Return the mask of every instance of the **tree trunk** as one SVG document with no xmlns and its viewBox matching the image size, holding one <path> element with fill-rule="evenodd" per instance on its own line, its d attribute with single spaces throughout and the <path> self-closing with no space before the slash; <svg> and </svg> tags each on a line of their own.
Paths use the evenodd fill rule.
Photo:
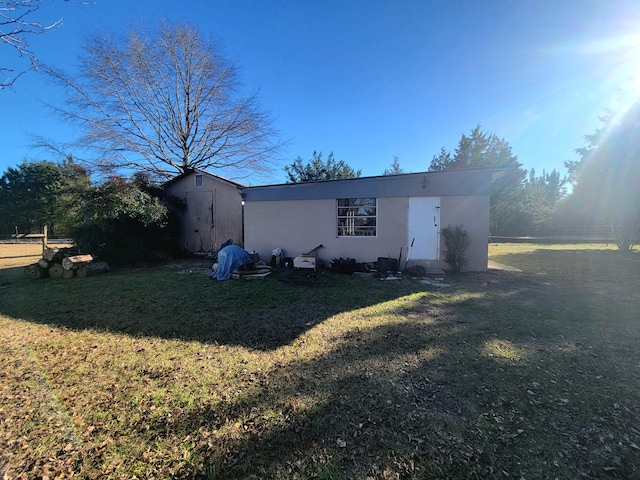
<svg viewBox="0 0 640 480">
<path fill-rule="evenodd" d="M 53 262 L 55 263 L 51 263 L 48 269 L 49 276 L 53 278 L 57 278 L 61 277 L 64 270 L 61 264 L 57 262 Z"/>
<path fill-rule="evenodd" d="M 77 276 L 81 278 L 90 276 L 109 271 L 109 265 L 105 262 L 93 262 L 80 266 L 77 270 Z"/>
<path fill-rule="evenodd" d="M 89 254 L 84 255 L 70 256 L 62 259 L 61 263 L 64 270 L 75 270 L 84 265 L 93 261 L 93 257 Z"/>
<path fill-rule="evenodd" d="M 55 247 L 51 247 L 45 246 L 43 253 L 43 259 L 47 260 L 48 261 L 52 261 L 52 260 L 56 253 L 58 249 Z"/>
<path fill-rule="evenodd" d="M 79 250 L 77 246 L 64 248 L 50 247 L 46 246 L 43 253 L 43 258 L 50 262 L 55 260 L 59 260 L 67 256 L 71 256 L 79 254 Z"/>
<path fill-rule="evenodd" d="M 63 278 L 67 279 L 72 278 L 75 276 L 76 270 L 64 270 L 63 268 L 62 277 Z"/>
<path fill-rule="evenodd" d="M 44 258 L 40 258 L 37 263 L 41 268 L 46 269 L 49 267 L 49 261 L 48 261 Z"/>
<path fill-rule="evenodd" d="M 46 277 L 48 272 L 46 268 L 42 268 L 38 263 L 30 265 L 24 267 L 24 271 L 26 276 L 31 279 L 38 279 Z"/>
</svg>

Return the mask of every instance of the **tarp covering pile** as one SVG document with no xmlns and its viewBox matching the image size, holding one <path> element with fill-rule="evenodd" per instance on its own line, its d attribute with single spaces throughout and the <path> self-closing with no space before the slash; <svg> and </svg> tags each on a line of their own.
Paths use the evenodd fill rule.
<svg viewBox="0 0 640 480">
<path fill-rule="evenodd" d="M 237 245 L 229 245 L 218 251 L 217 266 L 210 276 L 220 281 L 228 280 L 236 270 L 244 264 L 249 263 L 254 261 L 253 255 Z"/>
</svg>

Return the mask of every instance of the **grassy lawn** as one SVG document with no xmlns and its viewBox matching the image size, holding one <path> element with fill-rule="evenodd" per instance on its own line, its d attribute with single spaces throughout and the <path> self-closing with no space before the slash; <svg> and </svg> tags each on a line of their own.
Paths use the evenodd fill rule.
<svg viewBox="0 0 640 480">
<path fill-rule="evenodd" d="M 640 254 L 621 255 L 608 246 L 500 244 L 490 246 L 490 259 L 515 267 L 523 272 L 494 271 L 445 277 L 450 288 L 434 288 L 409 277 L 399 281 L 327 274 L 309 282 L 283 282 L 273 276 L 265 280 L 217 282 L 206 278 L 208 270 L 197 263 L 123 270 L 84 279 L 27 280 L 13 260 L 0 273 L 0 473 L 6 478 L 200 478 L 377 479 L 416 478 L 640 478 L 640 321 L 638 314 L 640 283 Z"/>
</svg>

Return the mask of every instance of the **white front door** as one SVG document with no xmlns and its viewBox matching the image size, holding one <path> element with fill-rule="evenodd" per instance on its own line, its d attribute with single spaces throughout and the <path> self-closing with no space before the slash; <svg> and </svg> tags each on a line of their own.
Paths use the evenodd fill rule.
<svg viewBox="0 0 640 480">
<path fill-rule="evenodd" d="M 408 260 L 439 260 L 440 205 L 440 197 L 409 197 L 408 225 Z"/>
</svg>

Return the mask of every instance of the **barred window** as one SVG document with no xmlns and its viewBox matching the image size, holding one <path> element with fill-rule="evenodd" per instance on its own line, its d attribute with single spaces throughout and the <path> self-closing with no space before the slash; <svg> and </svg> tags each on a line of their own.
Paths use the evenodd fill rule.
<svg viewBox="0 0 640 480">
<path fill-rule="evenodd" d="M 377 198 L 344 198 L 337 200 L 337 232 L 339 237 L 352 236 L 376 236 L 377 232 Z"/>
</svg>

